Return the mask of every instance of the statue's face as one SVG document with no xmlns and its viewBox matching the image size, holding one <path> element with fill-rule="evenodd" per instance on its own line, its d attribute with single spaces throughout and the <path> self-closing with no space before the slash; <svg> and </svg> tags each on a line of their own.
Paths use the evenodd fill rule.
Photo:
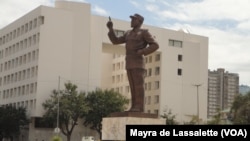
<svg viewBox="0 0 250 141">
<path fill-rule="evenodd" d="M 131 27 L 134 27 L 132 28 L 140 26 L 141 24 L 140 20 L 139 20 L 136 18 L 131 18 Z"/>
</svg>

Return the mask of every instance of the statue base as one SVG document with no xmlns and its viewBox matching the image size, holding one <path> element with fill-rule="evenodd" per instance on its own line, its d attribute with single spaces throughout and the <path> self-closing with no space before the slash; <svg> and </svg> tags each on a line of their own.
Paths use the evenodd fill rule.
<svg viewBox="0 0 250 141">
<path fill-rule="evenodd" d="M 103 118 L 102 123 L 102 139 L 103 141 L 107 140 L 124 141 L 126 140 L 126 125 L 165 125 L 165 119 L 160 119 L 157 114 L 152 114 L 137 112 L 117 112 L 119 113 L 114 113 L 110 114 L 110 117 L 107 117 Z"/>
</svg>

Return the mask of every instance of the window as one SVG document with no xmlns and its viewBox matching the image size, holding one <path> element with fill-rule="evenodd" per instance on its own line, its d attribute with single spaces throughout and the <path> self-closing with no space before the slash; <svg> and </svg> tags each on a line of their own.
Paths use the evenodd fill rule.
<svg viewBox="0 0 250 141">
<path fill-rule="evenodd" d="M 28 68 L 27 71 L 27 78 L 30 78 L 30 68 Z"/>
<path fill-rule="evenodd" d="M 129 93 L 130 92 L 130 88 L 131 87 L 127 86 L 126 86 L 125 90 L 126 88 L 126 93 Z"/>
<path fill-rule="evenodd" d="M 170 38 L 169 42 L 169 46 L 178 47 L 182 47 L 182 41 L 175 40 L 171 40 Z"/>
<path fill-rule="evenodd" d="M 24 25 L 22 25 L 21 30 L 21 35 L 24 34 Z"/>
<path fill-rule="evenodd" d="M 145 57 L 145 63 L 148 63 L 148 57 Z"/>
<path fill-rule="evenodd" d="M 148 99 L 147 104 L 150 105 L 151 101 L 151 96 L 148 96 Z"/>
<path fill-rule="evenodd" d="M 37 38 L 36 35 L 33 35 L 33 43 L 35 46 Z"/>
<path fill-rule="evenodd" d="M 17 31 L 17 38 L 20 34 L 20 28 L 18 28 Z"/>
<path fill-rule="evenodd" d="M 28 23 L 26 23 L 25 26 L 25 33 L 28 32 Z"/>
<path fill-rule="evenodd" d="M 159 103 L 159 95 L 155 95 L 157 96 L 154 96 L 154 103 L 157 104 Z"/>
<path fill-rule="evenodd" d="M 156 67 L 155 70 L 155 75 L 159 75 L 160 73 L 160 67 Z"/>
<path fill-rule="evenodd" d="M 44 23 L 44 16 L 39 16 L 39 25 L 45 24 Z"/>
<path fill-rule="evenodd" d="M 30 84 L 30 94 L 33 94 L 34 90 L 34 84 L 32 84 L 34 83 Z"/>
<path fill-rule="evenodd" d="M 29 30 L 32 30 L 33 25 L 33 21 L 30 21 L 29 24 Z"/>
<path fill-rule="evenodd" d="M 148 82 L 148 90 L 151 90 L 151 82 Z"/>
<path fill-rule="evenodd" d="M 149 77 L 150 76 L 152 75 L 152 69 L 150 67 L 147 72 Z"/>
<path fill-rule="evenodd" d="M 155 81 L 155 89 L 159 89 L 160 85 L 160 82 L 159 81 Z"/>
<path fill-rule="evenodd" d="M 33 29 L 34 28 L 36 28 L 37 24 L 37 19 L 34 19 Z"/>
<path fill-rule="evenodd" d="M 182 55 L 178 55 L 178 61 L 182 61 Z"/>
<path fill-rule="evenodd" d="M 177 71 L 178 76 L 179 75 L 182 75 L 182 69 L 179 68 Z"/>
<path fill-rule="evenodd" d="M 148 61 L 148 63 L 151 63 L 152 61 L 152 56 L 149 56 Z"/>
<path fill-rule="evenodd" d="M 160 61 L 160 54 L 156 54 L 155 59 L 155 61 Z"/>
<path fill-rule="evenodd" d="M 120 70 L 120 64 L 119 61 L 116 65 L 117 70 Z"/>
</svg>

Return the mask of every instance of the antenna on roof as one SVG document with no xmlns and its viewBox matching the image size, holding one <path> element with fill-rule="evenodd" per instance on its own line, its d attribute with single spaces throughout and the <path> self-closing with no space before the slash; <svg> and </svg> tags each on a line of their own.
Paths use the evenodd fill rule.
<svg viewBox="0 0 250 141">
<path fill-rule="evenodd" d="M 188 28 L 181 28 L 177 31 L 179 31 L 190 34 L 190 30 L 189 32 Z"/>
</svg>

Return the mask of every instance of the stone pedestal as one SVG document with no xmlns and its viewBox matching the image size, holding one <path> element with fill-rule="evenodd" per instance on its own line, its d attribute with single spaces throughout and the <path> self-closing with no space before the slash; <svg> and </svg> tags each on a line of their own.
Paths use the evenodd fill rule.
<svg viewBox="0 0 250 141">
<path fill-rule="evenodd" d="M 126 125 L 165 125 L 165 120 L 163 119 L 157 118 L 159 117 L 155 114 L 151 114 L 134 112 L 123 112 L 119 113 L 112 113 L 110 116 L 110 117 L 103 118 L 102 125 L 102 139 L 103 141 L 108 140 L 112 140 L 116 141 L 120 140 L 121 141 L 125 141 L 126 137 Z"/>
</svg>

